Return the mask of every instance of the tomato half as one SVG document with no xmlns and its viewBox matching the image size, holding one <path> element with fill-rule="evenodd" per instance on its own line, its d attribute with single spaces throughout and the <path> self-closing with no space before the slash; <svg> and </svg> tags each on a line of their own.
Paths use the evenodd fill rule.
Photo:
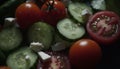
<svg viewBox="0 0 120 69">
<path fill-rule="evenodd" d="M 99 62 L 100 61 L 102 56 L 102 52 L 100 46 L 94 41 L 90 39 L 83 39 L 76 41 L 71 47 L 69 51 L 69 56 L 70 62 L 74 69 L 92 69 L 96 66 L 97 62 L 98 64 Z"/>
<path fill-rule="evenodd" d="M 37 69 L 71 69 L 69 61 L 67 55 L 63 53 L 57 52 L 52 52 L 54 51 L 50 52 L 47 52 L 47 55 L 48 53 L 51 57 L 51 59 L 45 62 L 41 62 L 40 59 L 38 62 Z"/>
<path fill-rule="evenodd" d="M 50 24 L 54 26 L 56 25 L 58 21 L 66 17 L 66 10 L 65 5 L 60 1 L 54 0 L 50 0 L 46 2 L 41 8 L 41 20 Z"/>
<path fill-rule="evenodd" d="M 98 12 L 92 16 L 89 20 L 87 24 L 87 30 L 90 36 L 96 41 L 102 44 L 107 45 L 114 43 L 118 38 L 120 35 L 120 19 L 118 15 L 111 11 L 102 11 Z"/>
<path fill-rule="evenodd" d="M 32 2 L 24 2 L 26 3 L 23 3 L 19 6 L 17 7 L 15 15 L 17 22 L 20 27 L 20 28 L 25 29 L 32 25 L 34 23 L 40 20 L 40 17 L 39 13 L 40 15 L 40 10 L 38 6 L 36 4 Z"/>
<path fill-rule="evenodd" d="M 0 69 L 12 69 L 10 67 L 4 66 L 0 66 Z"/>
</svg>

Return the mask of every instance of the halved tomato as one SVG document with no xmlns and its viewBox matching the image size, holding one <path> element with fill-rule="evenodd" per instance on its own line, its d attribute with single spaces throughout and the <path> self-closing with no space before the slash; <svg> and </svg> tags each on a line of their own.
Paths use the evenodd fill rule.
<svg viewBox="0 0 120 69">
<path fill-rule="evenodd" d="M 108 45 L 113 43 L 119 38 L 120 34 L 120 20 L 119 16 L 115 13 L 111 11 L 101 11 L 96 13 L 89 19 L 89 20 L 86 26 L 87 28 L 87 30 L 90 36 L 96 41 L 104 45 Z"/>
<path fill-rule="evenodd" d="M 60 53 L 56 52 L 47 52 L 47 55 L 48 53 L 51 57 L 51 59 L 45 62 L 41 62 L 39 59 L 37 69 L 71 69 L 69 61 L 67 55 L 63 54 L 65 53 L 58 52 Z"/>
</svg>

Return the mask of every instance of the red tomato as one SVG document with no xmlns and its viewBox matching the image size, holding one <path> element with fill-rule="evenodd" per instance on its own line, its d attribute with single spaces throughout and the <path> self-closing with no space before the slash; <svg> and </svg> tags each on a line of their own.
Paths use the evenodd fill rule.
<svg viewBox="0 0 120 69">
<path fill-rule="evenodd" d="M 87 24 L 87 30 L 89 34 L 93 39 L 102 44 L 108 45 L 113 43 L 117 40 L 120 35 L 120 19 L 118 15 L 113 12 L 109 11 L 101 11 L 99 12 L 98 12 L 92 16 L 89 20 Z"/>
<path fill-rule="evenodd" d="M 94 41 L 89 39 L 82 39 L 77 41 L 76 41 L 71 47 L 69 51 L 69 57 L 71 64 L 72 66 L 73 64 L 73 68 L 76 69 L 93 69 L 98 62 L 99 64 L 100 59 L 101 61 L 102 54 L 100 46 Z"/>
<path fill-rule="evenodd" d="M 6 66 L 0 66 L 0 69 L 12 69 Z"/>
<path fill-rule="evenodd" d="M 69 61 L 67 55 L 63 54 L 65 53 L 52 52 L 47 52 L 47 55 L 48 53 L 51 57 L 50 61 L 43 62 L 39 60 L 37 67 L 37 69 L 71 69 Z"/>
<path fill-rule="evenodd" d="M 60 1 L 54 0 L 50 0 L 46 2 L 41 8 L 41 17 L 42 21 L 46 22 L 54 26 L 58 23 L 57 22 L 65 17 L 66 17 L 66 10 L 65 5 Z"/>
<path fill-rule="evenodd" d="M 18 7 L 16 10 L 15 17 L 16 15 L 17 22 L 20 27 L 20 28 L 25 29 L 32 25 L 34 23 L 40 20 L 40 14 L 39 16 L 40 12 L 40 9 L 39 8 L 35 3 L 31 2 L 25 2 L 27 3 L 23 3 L 19 6 Z"/>
</svg>

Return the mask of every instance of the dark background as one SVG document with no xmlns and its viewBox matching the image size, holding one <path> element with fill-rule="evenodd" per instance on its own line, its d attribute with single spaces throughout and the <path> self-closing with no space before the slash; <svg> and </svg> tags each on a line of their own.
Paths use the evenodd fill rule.
<svg viewBox="0 0 120 69">
<path fill-rule="evenodd" d="M 103 54 L 103 57 L 101 62 L 97 65 L 96 69 L 120 69 L 120 38 L 117 42 L 111 45 L 107 46 L 101 46 Z"/>
</svg>

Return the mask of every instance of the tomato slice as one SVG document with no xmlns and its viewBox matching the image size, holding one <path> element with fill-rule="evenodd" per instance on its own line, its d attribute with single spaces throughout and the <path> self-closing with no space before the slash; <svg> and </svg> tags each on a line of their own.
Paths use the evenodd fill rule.
<svg viewBox="0 0 120 69">
<path fill-rule="evenodd" d="M 120 30 L 119 32 L 120 28 L 120 20 L 119 16 L 115 13 L 111 11 L 102 11 L 95 13 L 89 20 L 86 26 L 87 28 L 87 30 L 89 34 L 93 39 L 102 44 L 107 45 L 114 43 L 118 38 L 120 35 Z"/>
<path fill-rule="evenodd" d="M 40 59 L 38 62 L 37 69 L 71 69 L 69 61 L 67 55 L 63 53 L 59 52 L 55 52 L 51 51 L 52 52 L 47 52 L 47 55 L 48 53 L 51 57 L 51 59 L 50 60 L 45 62 L 41 62 Z"/>
</svg>

